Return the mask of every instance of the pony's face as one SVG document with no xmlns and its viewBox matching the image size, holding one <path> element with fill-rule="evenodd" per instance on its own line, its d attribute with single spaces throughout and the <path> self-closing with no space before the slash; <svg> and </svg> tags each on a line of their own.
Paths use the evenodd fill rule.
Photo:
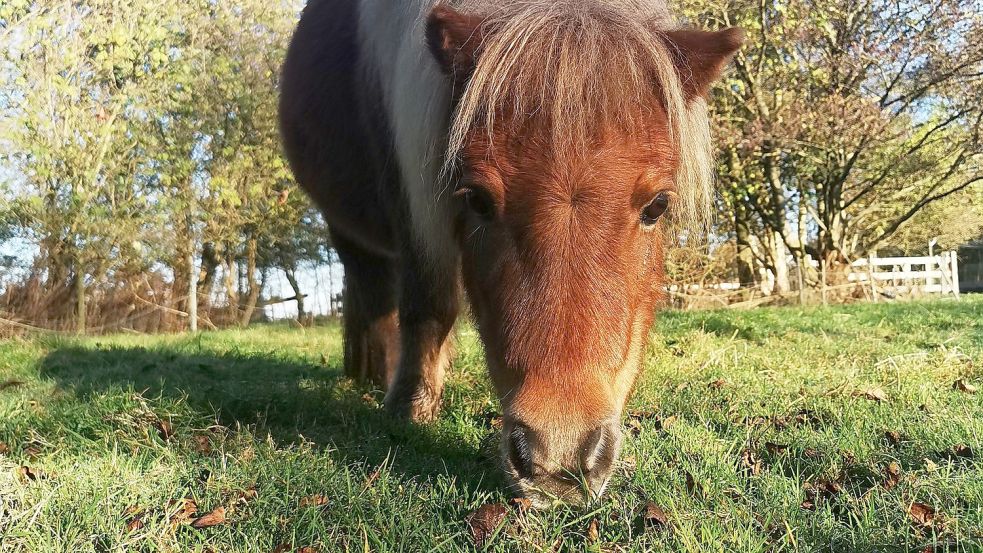
<svg viewBox="0 0 983 553">
<path fill-rule="evenodd" d="M 585 489 L 598 494 L 607 482 L 621 443 L 621 413 L 639 371 L 639 362 L 661 288 L 666 230 L 663 225 L 673 205 L 675 161 L 664 126 L 654 120 L 649 141 L 616 135 L 588 150 L 587 156 L 567 160 L 503 128 L 490 134 L 479 128 L 463 150 L 463 175 L 458 188 L 460 215 L 457 231 L 461 252 L 464 281 L 485 346 L 488 366 L 504 410 L 503 460 L 520 490 L 569 499 Z"/>
<path fill-rule="evenodd" d="M 588 130 L 574 148 L 560 149 L 549 119 L 503 103 L 495 119 L 481 119 L 469 129 L 459 148 L 455 188 L 459 211 L 455 230 L 461 252 L 463 281 L 484 343 L 490 374 L 503 408 L 502 460 L 518 491 L 539 503 L 553 498 L 574 501 L 602 493 L 613 470 L 622 439 L 621 416 L 634 383 L 662 285 L 664 248 L 672 237 L 667 225 L 678 193 L 676 179 L 681 161 L 672 139 L 667 114 L 654 92 L 627 127 L 611 124 Z M 438 62 L 464 87 L 481 54 L 482 21 L 439 7 L 431 15 L 426 34 Z M 722 54 L 714 62 L 714 76 L 734 48 L 717 48 Z M 699 77 L 699 86 L 688 93 L 704 94 L 710 80 Z"/>
</svg>

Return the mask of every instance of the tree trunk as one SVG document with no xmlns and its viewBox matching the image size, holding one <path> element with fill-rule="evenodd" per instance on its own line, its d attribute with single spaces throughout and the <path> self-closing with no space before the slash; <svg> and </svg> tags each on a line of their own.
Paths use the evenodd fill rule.
<svg viewBox="0 0 983 553">
<path fill-rule="evenodd" d="M 86 302 L 86 295 L 84 279 L 84 273 L 80 270 L 76 272 L 73 288 L 74 290 L 76 309 L 76 332 L 83 335 L 86 331 L 86 313 L 87 309 Z"/>
<path fill-rule="evenodd" d="M 195 242 L 193 224 L 190 209 L 186 219 L 185 224 L 187 236 L 186 255 L 186 260 L 188 280 L 188 288 L 187 309 L 189 325 L 188 328 L 189 332 L 194 333 L 198 331 L 197 294 L 197 274 L 194 261 Z"/>
<path fill-rule="evenodd" d="M 240 326 L 245 327 L 250 323 L 260 294 L 260 286 L 256 279 L 257 249 L 257 242 L 255 238 L 250 238 L 247 243 L 247 264 L 245 277 L 247 284 L 247 297 L 242 312 L 240 320 Z"/>
<path fill-rule="evenodd" d="M 305 312 L 304 297 L 301 291 L 296 277 L 295 268 L 285 268 L 284 272 L 289 283 L 295 295 L 297 307 L 297 319 L 299 322 L 303 322 L 305 318 Z"/>
<path fill-rule="evenodd" d="M 754 266 L 754 256 L 751 243 L 751 233 L 748 218 L 747 208 L 739 200 L 735 206 L 734 215 L 735 215 L 736 253 L 736 260 L 739 282 L 742 287 L 751 286 L 755 283 Z"/>
</svg>

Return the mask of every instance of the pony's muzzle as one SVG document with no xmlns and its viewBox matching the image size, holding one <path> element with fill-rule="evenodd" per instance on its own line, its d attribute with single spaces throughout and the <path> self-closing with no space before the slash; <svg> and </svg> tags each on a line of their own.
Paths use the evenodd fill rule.
<svg viewBox="0 0 983 553">
<path fill-rule="evenodd" d="M 620 449 L 622 437 L 620 423 L 605 423 L 584 433 L 551 432 L 534 429 L 521 422 L 506 420 L 503 428 L 502 453 L 505 466 L 516 487 L 516 491 L 537 505 L 542 506 L 557 500 L 569 503 L 579 503 L 599 497 L 606 487 Z"/>
</svg>

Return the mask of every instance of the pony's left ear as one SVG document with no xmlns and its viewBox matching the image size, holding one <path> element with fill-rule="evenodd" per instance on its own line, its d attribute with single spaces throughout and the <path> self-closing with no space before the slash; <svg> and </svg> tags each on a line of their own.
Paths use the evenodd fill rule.
<svg viewBox="0 0 983 553">
<path fill-rule="evenodd" d="M 730 28 L 714 32 L 695 30 L 675 30 L 665 32 L 665 37 L 674 53 L 674 59 L 687 100 L 707 96 L 712 85 L 720 76 L 724 68 L 744 42 L 745 34 L 741 28 Z"/>
<path fill-rule="evenodd" d="M 443 71 L 454 78 L 457 83 L 464 83 L 470 78 L 476 67 L 478 53 L 482 40 L 482 28 L 483 18 L 472 15 L 463 14 L 445 5 L 438 5 L 433 8 L 428 17 L 425 30 L 428 47 Z"/>
</svg>

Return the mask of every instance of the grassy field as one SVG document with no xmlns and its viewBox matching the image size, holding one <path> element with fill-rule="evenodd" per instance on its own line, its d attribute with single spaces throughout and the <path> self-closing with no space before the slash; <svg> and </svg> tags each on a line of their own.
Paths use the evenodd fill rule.
<svg viewBox="0 0 983 553">
<path fill-rule="evenodd" d="M 188 336 L 118 336 L 81 339 L 41 338 L 0 343 L 0 551 L 296 551 L 452 551 L 475 548 L 467 515 L 485 502 L 507 504 L 507 515 L 483 546 L 492 551 L 982 551 L 983 545 L 983 395 L 971 389 L 983 383 L 983 298 L 814 309 L 779 308 L 750 311 L 665 313 L 654 330 L 642 380 L 632 400 L 623 462 L 607 496 L 593 506 L 525 511 L 510 504 L 494 460 L 496 403 L 488 385 L 475 331 L 462 325 L 442 416 L 436 424 L 422 428 L 392 420 L 378 407 L 380 392 L 358 387 L 340 377 L 341 348 L 337 326 L 297 329 L 282 325 Z M 665 516 L 645 517 L 649 502 L 659 507 Z"/>
</svg>

